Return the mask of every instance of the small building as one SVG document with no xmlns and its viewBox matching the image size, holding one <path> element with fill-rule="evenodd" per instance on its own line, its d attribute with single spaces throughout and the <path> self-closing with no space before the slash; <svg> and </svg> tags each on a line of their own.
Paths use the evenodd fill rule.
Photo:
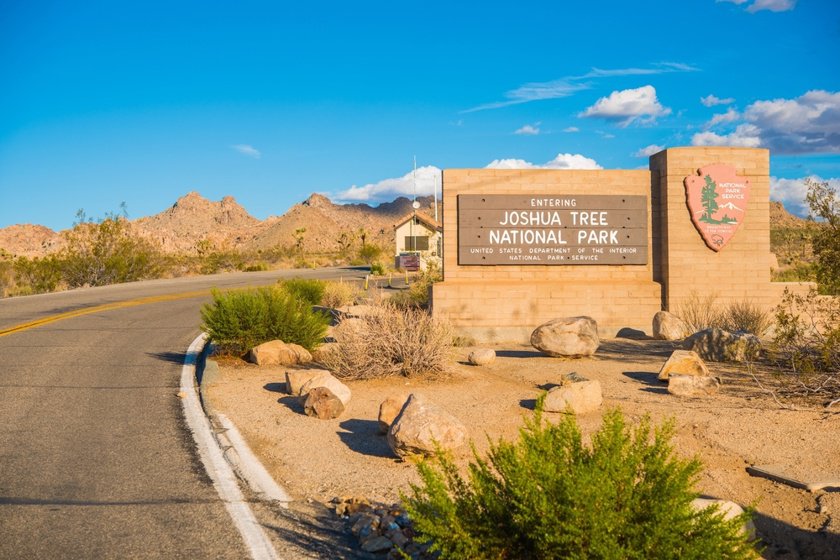
<svg viewBox="0 0 840 560">
<path fill-rule="evenodd" d="M 402 218 L 394 227 L 395 235 L 395 254 L 398 268 L 405 268 L 400 261 L 400 256 L 419 256 L 421 261 L 440 257 L 442 246 L 442 225 L 432 218 L 420 212 L 414 212 Z"/>
</svg>

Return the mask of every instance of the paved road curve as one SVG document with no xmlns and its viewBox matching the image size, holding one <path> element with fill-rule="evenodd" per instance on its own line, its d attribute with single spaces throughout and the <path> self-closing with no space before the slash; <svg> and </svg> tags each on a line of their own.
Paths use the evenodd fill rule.
<svg viewBox="0 0 840 560">
<path fill-rule="evenodd" d="M 247 553 L 210 481 L 199 464 L 189 432 L 185 427 L 177 388 L 185 350 L 198 332 L 200 305 L 208 299 L 206 295 L 84 314 L 0 337 L 0 558 L 247 558 Z M 130 299 L 174 293 L 188 293 L 214 286 L 232 287 L 273 282 L 281 275 L 358 278 L 359 271 L 334 270 L 256 273 L 149 282 L 0 301 L 0 330 L 54 314 Z"/>
</svg>

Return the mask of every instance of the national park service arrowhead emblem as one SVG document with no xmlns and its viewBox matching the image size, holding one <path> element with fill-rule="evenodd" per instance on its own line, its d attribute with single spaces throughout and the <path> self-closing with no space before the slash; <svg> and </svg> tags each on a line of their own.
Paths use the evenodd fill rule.
<svg viewBox="0 0 840 560">
<path fill-rule="evenodd" d="M 734 166 L 724 164 L 713 164 L 699 169 L 697 176 L 685 177 L 686 199 L 692 222 L 708 247 L 715 251 L 720 251 L 734 235 L 743 221 L 749 199 L 750 183 L 748 179 L 737 176 Z"/>
</svg>

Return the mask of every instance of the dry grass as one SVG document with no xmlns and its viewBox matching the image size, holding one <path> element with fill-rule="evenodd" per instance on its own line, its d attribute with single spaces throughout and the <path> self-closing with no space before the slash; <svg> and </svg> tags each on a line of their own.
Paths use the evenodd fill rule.
<svg viewBox="0 0 840 560">
<path fill-rule="evenodd" d="M 425 311 L 412 308 L 402 308 L 383 302 L 376 307 L 376 312 L 363 317 L 346 320 L 339 324 L 334 333 L 339 349 L 330 355 L 325 364 L 337 377 L 345 379 L 369 379 L 399 376 L 410 377 L 418 376 L 433 377 L 442 375 L 447 369 L 448 355 L 452 339 L 451 330 L 448 325 L 434 319 Z"/>
</svg>

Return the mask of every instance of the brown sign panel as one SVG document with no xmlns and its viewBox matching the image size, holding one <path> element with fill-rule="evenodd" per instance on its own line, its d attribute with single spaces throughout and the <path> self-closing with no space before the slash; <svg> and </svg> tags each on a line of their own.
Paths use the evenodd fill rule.
<svg viewBox="0 0 840 560">
<path fill-rule="evenodd" d="M 700 168 L 697 175 L 685 177 L 686 201 L 692 222 L 709 248 L 717 252 L 721 250 L 730 240 L 743 222 L 750 194 L 750 180 L 737 176 L 735 167 L 727 164 L 715 164 Z"/>
<path fill-rule="evenodd" d="M 632 264 L 643 265 L 647 263 L 647 197 L 618 195 L 458 195 L 458 265 L 527 265 Z"/>
</svg>

